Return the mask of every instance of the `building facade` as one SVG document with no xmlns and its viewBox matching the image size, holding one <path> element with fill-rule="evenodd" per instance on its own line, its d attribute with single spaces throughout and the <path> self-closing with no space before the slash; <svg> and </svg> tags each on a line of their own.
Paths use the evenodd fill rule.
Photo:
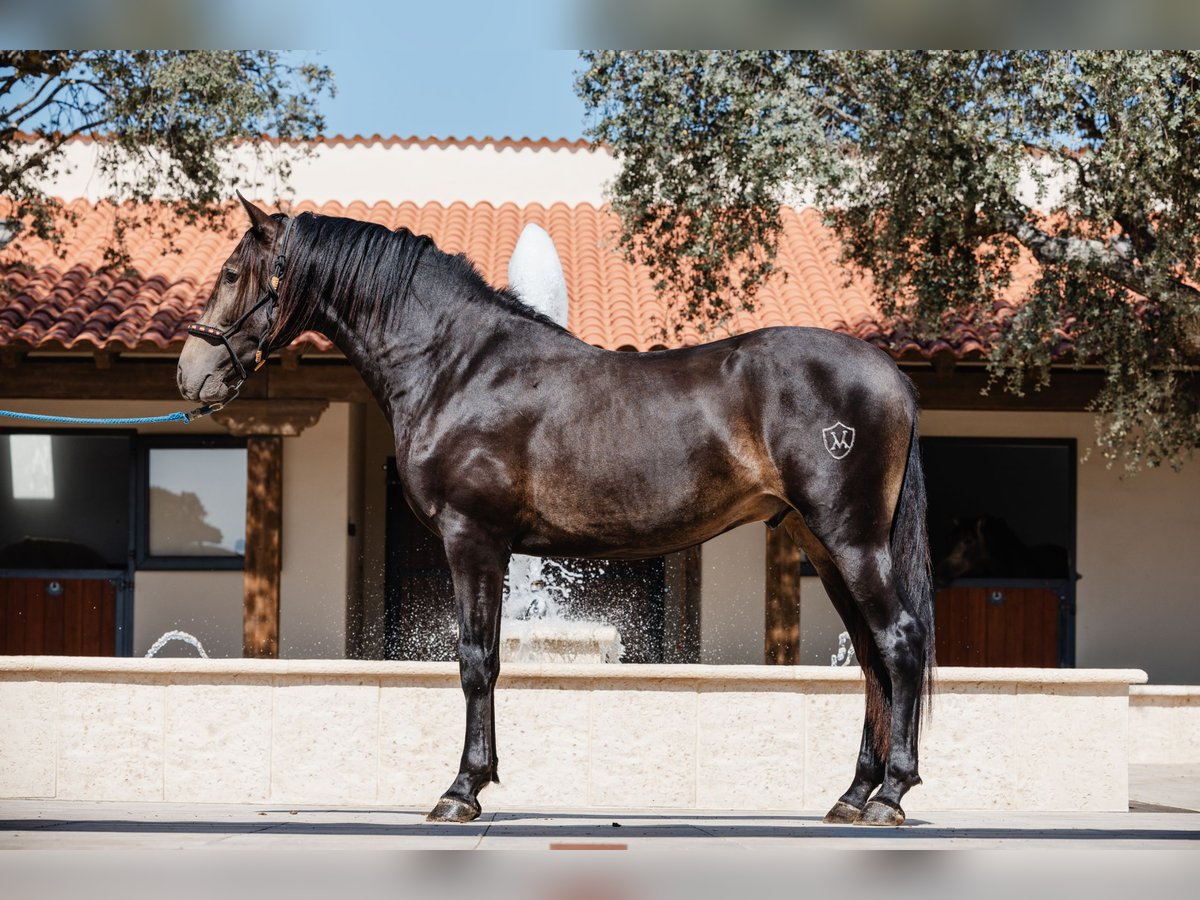
<svg viewBox="0 0 1200 900">
<path fill-rule="evenodd" d="M 327 341 L 310 335 L 279 354 L 220 415 L 190 423 L 95 427 L 0 419 L 0 586 L 5 595 L 0 651 L 142 654 L 164 633 L 177 628 L 197 636 L 214 657 L 247 653 L 252 616 L 275 616 L 272 652 L 284 657 L 446 655 L 454 642 L 446 617 L 447 577 L 435 538 L 414 529 L 390 472 L 391 427 L 351 367 Z M 979 536 L 997 522 L 1026 549 L 1054 548 L 1065 555 L 1062 573 L 1018 570 L 963 580 L 939 597 L 939 627 L 958 642 L 942 656 L 966 664 L 1033 664 L 1143 668 L 1157 683 L 1196 683 L 1200 561 L 1192 551 L 1200 532 L 1200 466 L 1127 477 L 1086 456 L 1094 431 L 1086 406 L 1099 384 L 1098 373 L 1063 367 L 1046 390 L 1020 398 L 988 392 L 980 356 L 989 335 L 961 330 L 922 346 L 881 325 L 867 280 L 846 278 L 835 241 L 812 209 L 787 210 L 779 266 L 789 276 L 769 283 L 753 313 L 738 314 L 729 332 L 783 324 L 834 328 L 886 346 L 921 390 L 935 559 L 961 554 L 964 523 Z M 293 201 L 268 208 L 356 217 L 431 235 L 443 250 L 466 253 L 492 284 L 503 285 L 509 256 L 525 223 L 538 223 L 554 237 L 569 285 L 571 330 L 585 341 L 615 351 L 651 350 L 703 337 L 690 328 L 668 341 L 666 314 L 646 272 L 624 261 L 616 250 L 617 223 L 603 203 L 603 185 L 617 170 L 607 152 L 561 141 L 428 141 L 335 138 L 295 161 Z M 243 224 L 235 213 L 228 232 L 182 231 L 172 255 L 153 228 L 136 232 L 131 241 L 134 275 L 104 273 L 100 265 L 113 220 L 91 162 L 94 146 L 81 141 L 71 146 L 74 170 L 54 186 L 79 216 L 60 259 L 48 247 L 31 246 L 29 267 L 6 266 L 0 320 L 0 407 L 18 412 L 91 417 L 160 415 L 186 407 L 175 388 L 175 358 Z M 634 660 L 828 664 L 842 628 L 817 579 L 763 524 L 736 529 L 691 552 L 605 573 L 583 602 L 621 620 Z M 163 652 L 191 653 L 176 643 Z"/>
</svg>

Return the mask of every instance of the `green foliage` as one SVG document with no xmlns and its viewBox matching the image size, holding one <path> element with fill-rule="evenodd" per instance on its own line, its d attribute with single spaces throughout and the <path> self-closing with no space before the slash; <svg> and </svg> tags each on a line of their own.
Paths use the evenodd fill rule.
<svg viewBox="0 0 1200 900">
<path fill-rule="evenodd" d="M 1052 361 L 1099 367 L 1106 377 L 1096 404 L 1099 446 L 1110 461 L 1123 456 L 1128 469 L 1183 462 L 1200 442 L 1200 396 L 1195 372 L 1200 353 L 1200 194 L 1200 54 L 1189 52 L 774 52 L 674 53 L 591 52 L 577 88 L 593 114 L 592 138 L 608 142 L 623 164 L 611 197 L 623 223 L 622 243 L 630 257 L 648 265 L 677 317 L 711 327 L 725 322 L 734 306 L 752 304 L 755 290 L 772 273 L 781 204 L 819 206 L 843 242 L 845 264 L 871 271 L 883 312 L 930 339 L 954 319 L 992 327 L 1001 303 L 1018 307 L 992 345 L 989 363 L 997 379 L 1016 391 L 1045 384 Z M 1022 256 L 1038 260 L 1041 274 L 1022 277 Z"/>
<path fill-rule="evenodd" d="M 168 203 L 176 223 L 218 223 L 232 186 L 226 179 L 230 171 L 245 171 L 247 154 L 266 177 L 286 181 L 289 171 L 288 158 L 258 139 L 266 134 L 286 141 L 313 137 L 323 125 L 316 103 L 322 91 L 333 91 L 330 69 L 306 63 L 295 64 L 274 51 L 0 51 L 0 194 L 14 204 L 6 215 L 35 237 L 62 242 L 62 224 L 71 218 L 61 203 L 45 189 L 64 168 L 64 143 L 79 136 L 97 137 L 99 175 L 110 185 L 112 202 L 134 201 L 118 213 L 108 263 L 127 263 L 123 236 L 132 225 L 155 223 L 169 233 L 172 227 L 152 213 L 159 202 Z M 234 149 L 241 141 L 248 152 L 235 160 Z M 36 140 L 21 139 L 21 133 L 34 135 Z"/>
</svg>

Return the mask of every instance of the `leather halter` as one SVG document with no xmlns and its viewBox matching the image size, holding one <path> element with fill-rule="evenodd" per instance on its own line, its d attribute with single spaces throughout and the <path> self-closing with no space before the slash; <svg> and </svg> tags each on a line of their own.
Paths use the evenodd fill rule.
<svg viewBox="0 0 1200 900">
<path fill-rule="evenodd" d="M 232 395 L 224 403 L 231 402 L 249 376 L 229 340 L 241 330 L 249 318 L 265 306 L 269 306 L 266 327 L 257 339 L 254 372 L 266 363 L 271 349 L 268 343 L 268 337 L 273 329 L 279 285 L 286 267 L 286 247 L 295 218 L 289 217 L 278 245 L 279 250 L 275 259 L 273 271 L 258 300 L 226 329 L 211 324 L 193 323 L 187 327 L 187 333 L 224 346 L 239 376 L 237 384 L 233 386 Z M 225 404 L 215 404 L 216 409 Z"/>
</svg>

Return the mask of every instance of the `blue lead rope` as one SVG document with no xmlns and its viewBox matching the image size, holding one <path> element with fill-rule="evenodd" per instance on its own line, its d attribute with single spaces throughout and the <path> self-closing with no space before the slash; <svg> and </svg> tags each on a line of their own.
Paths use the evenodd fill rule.
<svg viewBox="0 0 1200 900">
<path fill-rule="evenodd" d="M 207 415 L 219 408 L 204 406 L 190 412 L 181 411 L 159 416 L 123 418 L 100 418 L 45 415 L 0 410 L 0 416 L 23 420 L 63 424 L 100 425 L 135 425 L 174 422 L 190 423 L 194 419 Z"/>
</svg>

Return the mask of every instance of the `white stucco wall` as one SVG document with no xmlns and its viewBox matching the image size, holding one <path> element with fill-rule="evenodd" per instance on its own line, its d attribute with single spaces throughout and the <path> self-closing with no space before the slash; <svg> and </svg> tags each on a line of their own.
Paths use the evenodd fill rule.
<svg viewBox="0 0 1200 900">
<path fill-rule="evenodd" d="M 243 638 L 243 571 L 216 572 L 140 571 L 134 574 L 134 619 L 132 656 L 143 656 L 158 638 L 170 630 L 181 630 L 196 637 L 211 658 L 238 658 L 242 656 Z M 155 655 L 165 658 L 192 658 L 198 655 L 196 649 L 181 641 L 171 641 Z"/>
<path fill-rule="evenodd" d="M 492 145 L 407 146 L 378 143 L 316 144 L 310 156 L 289 155 L 293 167 L 286 192 L 282 184 L 266 175 L 273 159 L 289 150 L 264 144 L 260 159 L 247 147 L 237 152 L 237 161 L 244 167 L 236 177 L 244 193 L 269 201 L 293 198 L 319 203 L 342 201 L 435 203 L 550 204 L 602 204 L 604 184 L 616 176 L 619 166 L 607 150 L 496 147 Z M 66 170 L 46 184 L 51 192 L 66 198 L 82 197 L 95 202 L 111 193 L 110 183 L 97 168 L 97 145 L 90 142 L 71 142 L 66 149 Z M 233 166 L 227 183 L 234 184 Z"/>
<path fill-rule="evenodd" d="M 764 654 L 765 602 L 765 526 L 758 522 L 732 530 L 702 545 L 701 608 L 701 640 L 700 661 L 705 664 L 762 664 Z"/>
<path fill-rule="evenodd" d="M 282 658 L 340 658 L 345 657 L 348 565 L 347 525 L 350 517 L 351 455 L 348 403 L 331 403 L 317 424 L 295 438 L 284 438 L 284 486 L 281 605 L 280 618 L 280 654 Z"/>
</svg>

